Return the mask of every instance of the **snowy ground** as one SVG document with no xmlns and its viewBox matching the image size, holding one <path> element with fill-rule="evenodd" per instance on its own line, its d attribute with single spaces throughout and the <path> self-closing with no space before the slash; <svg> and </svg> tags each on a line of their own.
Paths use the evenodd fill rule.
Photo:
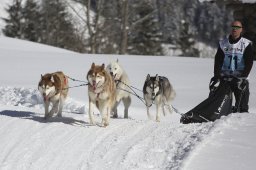
<svg viewBox="0 0 256 170">
<path fill-rule="evenodd" d="M 1 79 L 0 90 L 0 170 L 33 170 L 37 169 L 48 170 L 56 169 L 60 170 L 73 169 L 85 170 L 92 169 L 123 169 L 127 170 L 134 169 L 155 169 L 213 170 L 217 169 L 224 170 L 254 170 L 256 146 L 255 142 L 256 138 L 256 108 L 255 104 L 256 94 L 255 65 L 251 75 L 250 114 L 232 114 L 214 122 L 184 125 L 179 123 L 180 114 L 176 113 L 162 117 L 160 124 L 147 119 L 145 106 L 139 99 L 133 96 L 128 119 L 123 119 L 121 114 L 123 107 L 119 109 L 121 119 L 111 119 L 110 126 L 106 128 L 88 125 L 88 100 L 86 87 L 72 88 L 68 99 L 64 107 L 64 113 L 62 118 L 54 117 L 48 121 L 43 120 L 44 111 L 42 99 L 37 89 L 37 85 L 41 74 L 61 70 L 71 77 L 80 80 L 84 80 L 92 62 L 98 64 L 107 63 L 118 58 L 129 76 L 133 86 L 142 89 L 145 78 L 148 73 L 153 75 L 157 74 L 167 76 L 175 88 L 177 96 L 172 105 L 181 112 L 186 112 L 206 98 L 208 94 L 208 84 L 213 72 L 213 60 L 181 57 L 128 56 L 102 55 L 91 55 L 79 54 L 43 45 L 8 38 L 0 37 L 0 75 Z M 72 87 L 81 83 L 69 81 Z M 154 106 L 150 113 L 156 112 Z M 99 122 L 100 117 L 96 117 Z M 139 90 L 138 94 L 142 96 Z"/>
</svg>

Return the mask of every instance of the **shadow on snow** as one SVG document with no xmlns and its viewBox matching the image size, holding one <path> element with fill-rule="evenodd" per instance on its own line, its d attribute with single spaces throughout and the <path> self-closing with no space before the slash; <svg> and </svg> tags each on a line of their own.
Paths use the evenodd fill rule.
<svg viewBox="0 0 256 170">
<path fill-rule="evenodd" d="M 33 112 L 22 111 L 4 110 L 5 111 L 1 111 L 0 114 L 1 115 L 12 117 L 18 118 L 31 120 L 36 121 L 42 123 L 46 123 L 59 122 L 70 125 L 76 126 L 80 125 L 80 126 L 84 125 L 85 126 L 89 126 L 89 123 L 81 120 L 77 120 L 71 117 L 53 117 L 46 119 L 37 115 Z"/>
</svg>

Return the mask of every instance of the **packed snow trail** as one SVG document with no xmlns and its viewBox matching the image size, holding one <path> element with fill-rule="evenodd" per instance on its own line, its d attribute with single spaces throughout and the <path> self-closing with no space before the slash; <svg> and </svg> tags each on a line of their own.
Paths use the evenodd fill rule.
<svg viewBox="0 0 256 170">
<path fill-rule="evenodd" d="M 190 153 L 187 159 L 183 160 L 184 163 L 182 169 L 187 170 L 201 170 L 212 169 L 235 170 L 233 169 L 242 170 L 255 170 L 255 153 L 256 143 L 253 141 L 256 141 L 256 136 L 251 134 L 255 134 L 256 128 L 256 113 L 236 113 L 229 116 L 216 121 L 215 124 L 210 133 L 205 140 L 199 144 L 194 151 Z M 214 164 L 214 168 L 210 167 Z M 245 160 L 241 159 L 244 158 Z"/>
<path fill-rule="evenodd" d="M 149 120 L 123 119 L 111 119 L 110 126 L 106 128 L 102 128 L 97 126 L 89 126 L 87 114 L 73 114 L 74 110 L 83 108 L 80 103 L 69 98 L 62 118 L 54 117 L 47 121 L 43 120 L 44 112 L 40 95 L 37 90 L 22 88 L 0 87 L 1 91 L 0 130 L 0 134 L 5 137 L 1 140 L 0 169 L 17 169 L 21 170 L 36 169 L 64 169 L 167 169 L 179 169 L 184 158 L 188 156 L 189 153 L 209 132 L 215 123 L 183 125 L 169 120 L 163 120 L 159 123 Z M 100 121 L 100 117 L 96 118 Z"/>
</svg>

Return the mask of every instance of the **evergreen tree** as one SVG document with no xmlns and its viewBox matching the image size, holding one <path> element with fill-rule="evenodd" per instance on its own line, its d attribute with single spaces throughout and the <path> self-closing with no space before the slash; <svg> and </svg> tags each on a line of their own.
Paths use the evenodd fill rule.
<svg viewBox="0 0 256 170">
<path fill-rule="evenodd" d="M 23 33 L 22 35 L 24 28 L 24 22 L 22 13 L 23 9 L 21 4 L 21 0 L 13 0 L 13 4 L 8 6 L 9 7 L 5 10 L 8 12 L 9 16 L 8 18 L 3 18 L 3 19 L 6 23 L 6 25 L 4 29 L 3 28 L 3 32 L 6 36 L 10 37 L 19 38 L 23 38 Z"/>
<path fill-rule="evenodd" d="M 24 37 L 25 39 L 36 42 L 40 42 L 41 34 L 41 26 L 40 28 L 41 23 L 40 21 L 42 17 L 41 12 L 40 14 L 40 9 L 36 2 L 33 0 L 27 0 L 24 7 L 23 12 L 23 16 L 25 21 L 24 24 L 24 33 L 23 31 Z"/>
<path fill-rule="evenodd" d="M 41 29 L 43 30 L 42 35 L 42 42 L 50 45 L 72 50 L 77 51 L 82 51 L 81 46 L 77 44 L 83 44 L 75 33 L 75 30 L 70 20 L 69 15 L 67 11 L 65 6 L 61 0 L 44 0 L 42 4 L 42 13 L 43 17 L 41 23 Z"/>
<path fill-rule="evenodd" d="M 122 10 L 123 10 L 122 7 L 123 1 L 117 0 L 105 0 L 103 5 L 102 16 L 104 16 L 104 21 L 102 29 L 101 28 L 102 34 L 102 38 L 105 40 L 103 44 L 104 44 L 104 49 L 102 49 L 103 54 L 104 53 L 108 53 L 117 54 L 120 52 L 121 38 L 121 30 Z"/>
<path fill-rule="evenodd" d="M 141 1 L 140 3 L 134 4 L 135 13 L 134 18 L 134 29 L 133 27 L 131 31 L 130 29 L 129 40 L 129 45 L 128 50 L 129 54 L 150 55 L 162 55 L 161 38 L 162 34 L 159 28 L 159 22 L 156 11 L 154 7 L 151 2 L 147 1 Z"/>
<path fill-rule="evenodd" d="M 189 28 L 189 23 L 183 20 L 182 19 L 181 25 L 181 29 L 179 34 L 180 36 L 177 42 L 177 44 L 180 48 L 183 54 L 181 55 L 184 56 L 191 56 L 198 57 L 199 55 L 199 50 L 194 47 L 195 43 L 195 37 L 193 33 Z"/>
</svg>

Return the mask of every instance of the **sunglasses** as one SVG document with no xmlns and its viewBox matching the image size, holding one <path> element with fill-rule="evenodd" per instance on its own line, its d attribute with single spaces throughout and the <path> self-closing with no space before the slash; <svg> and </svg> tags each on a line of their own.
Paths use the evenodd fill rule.
<svg viewBox="0 0 256 170">
<path fill-rule="evenodd" d="M 237 30 L 243 28 L 240 26 L 236 26 L 234 25 L 230 27 L 234 30 Z"/>
</svg>

